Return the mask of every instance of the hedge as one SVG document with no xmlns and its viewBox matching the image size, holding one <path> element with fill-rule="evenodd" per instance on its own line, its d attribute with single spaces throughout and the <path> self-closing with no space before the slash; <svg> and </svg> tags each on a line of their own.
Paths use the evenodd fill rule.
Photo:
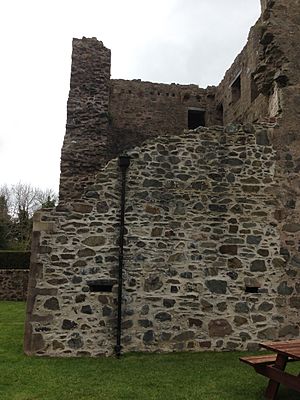
<svg viewBox="0 0 300 400">
<path fill-rule="evenodd" d="M 25 252 L 17 251 L 0 251 L 0 269 L 29 269 L 30 261 L 30 257 L 31 253 L 29 251 Z"/>
</svg>

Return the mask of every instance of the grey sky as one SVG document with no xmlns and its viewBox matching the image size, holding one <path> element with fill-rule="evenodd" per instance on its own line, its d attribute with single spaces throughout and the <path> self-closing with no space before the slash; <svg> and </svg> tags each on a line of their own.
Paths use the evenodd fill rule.
<svg viewBox="0 0 300 400">
<path fill-rule="evenodd" d="M 217 85 L 245 43 L 250 26 L 254 24 L 260 13 L 259 0 L 84 0 L 9 0 L 2 3 L 0 7 L 1 58 L 0 75 L 1 94 L 0 157 L 1 184 L 11 184 L 21 181 L 43 188 L 49 187 L 58 190 L 60 153 L 65 129 L 67 98 L 68 94 L 71 58 L 72 37 L 96 37 L 112 50 L 112 78 L 137 79 L 161 82 L 194 83 L 202 87 Z"/>
</svg>

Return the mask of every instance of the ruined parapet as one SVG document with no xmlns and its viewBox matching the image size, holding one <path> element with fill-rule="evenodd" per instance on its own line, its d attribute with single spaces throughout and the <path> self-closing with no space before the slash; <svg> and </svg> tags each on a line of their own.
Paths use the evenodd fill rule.
<svg viewBox="0 0 300 400">
<path fill-rule="evenodd" d="M 297 89 L 300 80 L 299 71 L 300 66 L 299 55 L 300 50 L 298 45 L 300 38 L 300 12 L 298 0 L 292 0 L 288 2 L 284 0 L 269 0 L 262 2 L 262 15 L 255 25 L 251 28 L 247 43 L 230 68 L 225 74 L 224 78 L 217 89 L 217 100 L 223 107 L 225 124 L 234 121 L 247 122 L 268 121 L 279 121 L 282 128 L 285 123 L 282 119 L 288 119 L 290 124 L 298 119 L 295 111 L 299 102 Z"/>
<path fill-rule="evenodd" d="M 67 120 L 66 131 L 61 158 L 61 172 L 59 198 L 61 202 L 74 198 L 80 198 L 86 186 L 92 183 L 96 172 L 104 165 L 107 158 L 107 140 L 109 116 L 108 112 L 110 72 L 110 50 L 106 48 L 96 38 L 90 39 L 73 39 L 72 66 L 70 88 L 67 111 Z"/>
<path fill-rule="evenodd" d="M 205 126 L 222 125 L 222 117 L 216 111 L 215 95 L 216 91 L 216 87 L 200 88 L 196 85 L 165 84 L 159 83 L 146 82 L 139 80 L 111 80 L 110 93 L 110 126 L 109 145 L 110 143 L 109 153 L 114 156 L 126 148 L 130 148 L 136 145 L 140 145 L 148 138 L 166 135 L 173 135 L 188 128 L 194 128 L 200 125 Z M 193 113 L 196 119 L 195 125 L 191 127 L 191 119 Z"/>
</svg>

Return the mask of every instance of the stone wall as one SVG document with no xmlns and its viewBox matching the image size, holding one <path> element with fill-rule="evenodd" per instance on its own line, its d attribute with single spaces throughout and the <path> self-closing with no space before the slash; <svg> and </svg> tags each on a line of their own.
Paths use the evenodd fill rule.
<svg viewBox="0 0 300 400">
<path fill-rule="evenodd" d="M 108 111 L 110 72 L 110 50 L 106 48 L 96 38 L 88 39 L 84 38 L 81 40 L 73 38 L 72 66 L 70 88 L 67 110 L 67 119 L 66 132 L 61 157 L 61 171 L 59 196 L 61 201 L 72 198 L 80 197 L 82 191 L 87 184 L 91 184 L 95 173 L 103 166 L 107 159 L 107 139 L 109 115 Z"/>
<path fill-rule="evenodd" d="M 116 156 L 126 149 L 131 156 L 127 191 L 123 330 L 122 341 L 124 351 L 147 351 L 256 349 L 260 340 L 299 337 L 300 288 L 299 283 L 300 204 L 299 200 L 300 142 L 299 127 L 300 13 L 299 0 L 262 0 L 262 15 L 250 32 L 248 43 L 227 72 L 218 88 L 201 89 L 194 85 L 157 84 L 138 81 L 110 80 L 110 51 L 95 39 L 74 40 L 72 70 L 67 129 L 62 155 L 61 171 L 60 204 L 52 211 L 41 211 L 35 216 L 25 342 L 26 354 L 70 356 L 112 354 L 116 339 L 117 274 L 120 195 L 120 173 Z M 205 124 L 240 122 L 256 122 L 252 125 L 231 124 L 226 127 L 202 128 L 184 133 L 189 108 L 206 111 Z M 99 281 L 108 283 L 98 286 L 103 292 L 95 291 L 91 282 Z"/>
<path fill-rule="evenodd" d="M 125 149 L 140 144 L 148 138 L 164 135 L 171 135 L 188 128 L 188 113 L 189 109 L 197 109 L 205 112 L 205 126 L 217 125 L 223 123 L 222 118 L 216 110 L 215 99 L 216 87 L 209 87 L 203 90 L 196 85 L 161 84 L 157 83 L 145 82 L 138 80 L 129 81 L 123 80 L 111 80 L 109 109 L 110 115 L 110 128 L 109 141 L 110 145 L 109 149 L 111 156 L 115 156 Z"/>
<path fill-rule="evenodd" d="M 215 87 L 201 89 L 196 85 L 156 84 L 149 82 L 117 80 L 110 80 L 110 50 L 104 47 L 102 42 L 92 39 L 73 39 L 72 65 L 66 131 L 61 158 L 60 202 L 73 198 L 80 198 L 82 190 L 92 182 L 94 174 L 109 160 L 126 149 L 142 143 L 145 139 L 162 135 L 170 135 L 182 130 L 188 128 L 188 109 L 205 111 L 205 126 L 222 123 L 222 115 L 217 112 L 215 102 Z"/>
<path fill-rule="evenodd" d="M 19 300 L 23 301 L 26 300 L 27 294 L 28 281 L 29 269 L 0 269 L 0 300 Z"/>
<path fill-rule="evenodd" d="M 299 298 L 299 288 L 291 289 L 299 278 L 300 254 L 299 255 L 300 229 L 299 175 L 300 167 L 300 141 L 299 128 L 300 118 L 299 114 L 300 100 L 299 96 L 300 78 L 300 9 L 298 0 L 262 0 L 262 15 L 250 32 L 248 43 L 227 72 L 223 80 L 217 89 L 216 100 L 223 104 L 225 124 L 231 121 L 261 121 L 265 120 L 278 122 L 270 138 L 276 153 L 276 165 L 275 174 L 278 187 L 274 194 L 276 198 L 276 209 L 274 214 L 280 236 L 281 249 L 280 251 L 286 262 L 286 269 L 289 273 L 283 282 L 290 288 L 290 294 L 297 297 L 292 297 L 291 302 L 295 305 Z M 232 105 L 232 84 L 240 72 L 241 94 L 238 100 Z M 257 91 L 257 98 L 251 99 L 251 80 L 255 82 Z M 286 298 L 287 306 L 290 300 Z"/>
<path fill-rule="evenodd" d="M 253 122 L 269 120 L 274 121 L 279 120 L 281 128 L 286 123 L 285 116 L 289 121 L 298 120 L 296 109 L 298 105 L 297 88 L 299 84 L 299 56 L 300 50 L 298 44 L 300 37 L 300 12 L 298 0 L 292 0 L 288 2 L 284 0 L 262 0 L 262 14 L 255 26 L 251 28 L 247 43 L 242 51 L 236 58 L 232 65 L 226 73 L 216 92 L 216 101 L 223 106 L 225 124 L 234 121 Z"/>
<path fill-rule="evenodd" d="M 286 338 L 299 333 L 299 324 L 294 322 L 298 307 L 297 296 L 286 302 L 287 296 L 298 290 L 294 283 L 288 281 L 284 259 L 280 254 L 279 234 L 274 216 L 276 183 L 274 179 L 275 153 L 269 141 L 272 130 L 270 126 L 230 126 L 226 128 L 204 128 L 170 137 L 160 137 L 130 151 L 131 161 L 127 179 L 126 230 L 122 343 L 124 351 L 147 351 L 256 349 L 259 341 L 270 338 Z M 33 246 L 37 257 L 33 260 L 26 328 L 25 351 L 29 354 L 70 356 L 112 354 L 115 343 L 120 192 L 120 173 L 117 160 L 113 159 L 97 175 L 92 189 L 81 199 L 47 213 L 40 212 L 35 216 Z M 92 292 L 88 282 L 100 279 L 112 282 L 112 292 Z"/>
<path fill-rule="evenodd" d="M 242 122 L 254 122 L 261 121 L 269 117 L 269 113 L 268 104 L 269 100 L 267 95 L 263 94 L 258 85 L 256 72 L 259 61 L 259 51 L 256 50 L 261 47 L 259 43 L 261 34 L 260 21 L 258 21 L 256 25 L 251 29 L 247 44 L 243 50 L 237 57 L 230 69 L 226 72 L 225 76 L 217 89 L 216 100 L 223 108 L 223 118 L 225 124 L 233 121 Z"/>
</svg>

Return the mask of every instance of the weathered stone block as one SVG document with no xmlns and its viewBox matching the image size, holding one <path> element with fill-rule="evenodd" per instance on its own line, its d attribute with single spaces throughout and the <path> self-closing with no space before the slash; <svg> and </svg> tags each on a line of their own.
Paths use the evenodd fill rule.
<svg viewBox="0 0 300 400">
<path fill-rule="evenodd" d="M 73 206 L 73 210 L 76 212 L 86 214 L 86 213 L 90 213 L 92 211 L 93 207 L 90 205 L 82 203 L 74 203 Z"/>
<path fill-rule="evenodd" d="M 104 245 L 106 242 L 106 238 L 103 236 L 90 236 L 82 241 L 83 244 L 87 246 L 95 247 Z"/>
<path fill-rule="evenodd" d="M 205 283 L 208 288 L 212 293 L 221 294 L 226 294 L 227 288 L 227 282 L 222 280 L 207 280 Z"/>
<path fill-rule="evenodd" d="M 175 305 L 176 301 L 172 299 L 163 299 L 163 305 L 167 308 L 171 308 Z"/>
<path fill-rule="evenodd" d="M 289 302 L 291 307 L 299 310 L 300 308 L 300 297 L 298 296 L 293 296 L 295 297 L 291 297 Z"/>
<path fill-rule="evenodd" d="M 238 251 L 238 249 L 236 245 L 221 245 L 219 249 L 220 253 L 224 254 L 233 255 L 237 255 Z"/>
<path fill-rule="evenodd" d="M 62 325 L 62 329 L 66 330 L 70 330 L 75 328 L 76 326 L 77 328 L 77 323 L 73 321 L 66 319 L 64 319 Z"/>
<path fill-rule="evenodd" d="M 153 342 L 155 338 L 154 332 L 153 330 L 149 330 L 145 332 L 143 336 L 143 341 L 145 344 L 149 344 Z"/>
<path fill-rule="evenodd" d="M 92 309 L 90 305 L 84 305 L 83 307 L 82 305 L 81 311 L 82 313 L 87 314 L 91 314 L 93 313 Z"/>
<path fill-rule="evenodd" d="M 274 307 L 275 306 L 271 303 L 264 301 L 266 302 L 261 303 L 258 308 L 259 311 L 263 311 L 266 312 L 271 311 Z"/>
<path fill-rule="evenodd" d="M 228 321 L 224 319 L 214 319 L 216 320 L 211 320 L 208 325 L 209 331 L 209 336 L 212 337 L 224 337 L 230 335 L 233 331 L 232 327 Z"/>
<path fill-rule="evenodd" d="M 227 264 L 228 262 L 228 268 L 239 269 L 243 267 L 241 260 L 235 257 L 234 258 L 228 259 Z"/>
<path fill-rule="evenodd" d="M 284 281 L 280 283 L 277 289 L 278 294 L 287 296 L 292 294 L 293 290 L 293 287 L 288 286 L 288 283 L 285 281 Z"/>
<path fill-rule="evenodd" d="M 47 299 L 44 304 L 44 308 L 51 310 L 59 310 L 60 306 L 59 308 L 59 302 L 57 298 L 55 297 L 50 297 L 52 298 Z"/>
<path fill-rule="evenodd" d="M 171 321 L 172 318 L 170 314 L 165 312 L 159 312 L 159 313 L 155 315 L 155 319 L 156 319 L 161 322 L 170 321 Z"/>
<path fill-rule="evenodd" d="M 195 337 L 195 333 L 192 331 L 186 331 L 174 336 L 173 339 L 175 341 L 181 342 L 183 341 L 185 342 L 194 338 Z"/>
<path fill-rule="evenodd" d="M 33 334 L 31 340 L 31 348 L 33 352 L 37 352 L 43 350 L 44 350 L 45 346 L 45 342 L 42 334 L 36 333 L 38 334 Z"/>
<path fill-rule="evenodd" d="M 240 326 L 248 323 L 248 319 L 244 317 L 240 316 L 235 316 L 234 319 L 234 323 L 238 326 Z"/>
<path fill-rule="evenodd" d="M 256 144 L 262 146 L 266 146 L 270 145 L 270 144 L 267 131 L 261 130 L 256 133 Z"/>
<path fill-rule="evenodd" d="M 194 327 L 201 328 L 203 324 L 203 321 L 200 320 L 196 318 L 190 318 L 188 319 L 189 325 L 190 328 Z"/>
<path fill-rule="evenodd" d="M 288 223 L 283 226 L 283 229 L 284 231 L 294 233 L 300 231 L 300 224 L 296 223 Z"/>
<path fill-rule="evenodd" d="M 250 309 L 248 303 L 246 302 L 240 302 L 235 305 L 235 311 L 238 313 L 249 313 Z"/>
<path fill-rule="evenodd" d="M 264 340 L 272 340 L 276 339 L 277 335 L 277 329 L 273 327 L 268 327 L 258 332 L 258 338 Z"/>
<path fill-rule="evenodd" d="M 160 279 L 159 275 L 155 274 L 151 274 L 148 278 L 145 279 L 144 288 L 145 291 L 148 292 L 159 290 L 163 285 L 163 283 Z"/>
<path fill-rule="evenodd" d="M 82 348 L 84 344 L 82 338 L 79 333 L 73 333 L 71 339 L 69 339 L 67 343 L 69 347 L 73 349 L 77 349 Z"/>
<path fill-rule="evenodd" d="M 266 267 L 265 262 L 266 261 L 258 259 L 251 262 L 250 269 L 251 272 L 264 272 L 266 271 Z"/>
<path fill-rule="evenodd" d="M 279 337 L 284 337 L 288 336 L 294 338 L 299 336 L 299 326 L 295 325 L 285 325 L 287 326 L 283 326 L 279 331 Z"/>
<path fill-rule="evenodd" d="M 103 214 L 108 212 L 109 210 L 109 206 L 107 202 L 105 201 L 100 201 L 102 202 L 98 202 L 96 206 L 97 212 L 102 214 L 103 212 Z"/>
<path fill-rule="evenodd" d="M 83 249 L 82 249 L 77 252 L 78 257 L 91 257 L 96 255 L 96 253 L 93 249 L 87 248 Z"/>
</svg>

